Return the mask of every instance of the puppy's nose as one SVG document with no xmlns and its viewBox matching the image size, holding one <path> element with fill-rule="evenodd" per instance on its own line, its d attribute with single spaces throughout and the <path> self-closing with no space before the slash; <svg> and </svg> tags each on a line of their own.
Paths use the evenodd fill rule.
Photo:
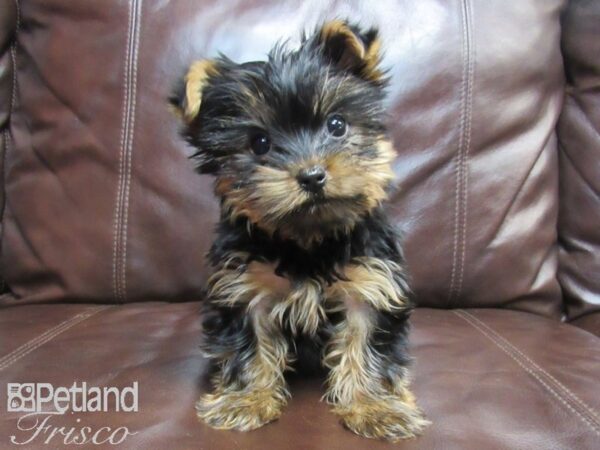
<svg viewBox="0 0 600 450">
<path fill-rule="evenodd" d="M 326 182 L 326 173 L 324 169 L 320 166 L 313 166 L 308 168 L 303 169 L 298 173 L 297 178 L 298 182 L 303 189 L 310 192 L 319 192 L 324 186 Z"/>
</svg>

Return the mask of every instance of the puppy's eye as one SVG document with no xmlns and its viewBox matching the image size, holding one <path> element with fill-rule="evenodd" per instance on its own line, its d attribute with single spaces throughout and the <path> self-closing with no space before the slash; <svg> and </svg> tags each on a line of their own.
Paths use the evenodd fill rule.
<svg viewBox="0 0 600 450">
<path fill-rule="evenodd" d="M 270 150 L 271 146 L 271 142 L 268 136 L 264 133 L 257 133 L 251 137 L 250 145 L 253 152 L 257 155 L 264 155 Z"/>
<path fill-rule="evenodd" d="M 346 134 L 347 126 L 345 119 L 339 114 L 334 114 L 327 119 L 327 126 L 329 133 L 336 137 L 340 137 Z"/>
</svg>

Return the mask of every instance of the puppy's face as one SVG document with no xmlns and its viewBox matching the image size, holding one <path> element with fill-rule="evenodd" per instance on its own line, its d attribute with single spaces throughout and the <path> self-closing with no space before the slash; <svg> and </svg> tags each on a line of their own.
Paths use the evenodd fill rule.
<svg viewBox="0 0 600 450">
<path fill-rule="evenodd" d="M 198 149 L 195 158 L 199 172 L 216 175 L 216 194 L 221 197 L 224 214 L 232 219 L 243 216 L 266 231 L 305 242 L 319 239 L 331 232 L 345 231 L 383 200 L 392 177 L 390 166 L 394 153 L 386 135 L 382 102 L 385 81 L 378 67 L 379 60 L 377 32 L 373 29 L 365 33 L 341 21 L 334 21 L 326 24 L 312 36 L 303 39 L 299 49 L 291 52 L 280 46 L 271 52 L 267 61 L 236 64 L 226 58 L 198 61 L 191 66 L 174 101 L 185 122 L 185 137 Z"/>
</svg>

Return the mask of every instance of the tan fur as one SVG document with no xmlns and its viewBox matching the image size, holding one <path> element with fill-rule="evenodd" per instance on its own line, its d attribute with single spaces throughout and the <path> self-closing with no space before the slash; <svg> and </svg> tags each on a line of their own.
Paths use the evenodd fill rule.
<svg viewBox="0 0 600 450">
<path fill-rule="evenodd" d="M 217 197 L 223 197 L 232 192 L 235 181 L 234 177 L 226 176 L 222 176 L 216 180 L 215 185 L 214 191 Z"/>
<path fill-rule="evenodd" d="M 413 396 L 408 390 L 405 396 L 385 396 L 376 398 L 364 397 L 348 406 L 335 406 L 332 411 L 340 417 L 343 425 L 356 434 L 369 438 L 383 439 L 394 441 L 417 437 L 430 423 L 415 404 Z"/>
<path fill-rule="evenodd" d="M 405 373 L 399 372 L 395 380 L 382 379 L 379 371 L 380 357 L 368 343 L 374 327 L 374 309 L 389 311 L 406 306 L 404 293 L 393 281 L 393 273 L 402 269 L 393 262 L 369 257 L 357 258 L 342 271 L 349 280 L 341 280 L 326 288 L 315 280 L 294 281 L 274 275 L 276 264 L 256 261 L 246 264 L 249 254 L 236 253 L 229 256 L 209 281 L 210 294 L 213 299 L 228 305 L 245 305 L 252 319 L 257 341 L 257 350 L 249 364 L 235 384 L 226 386 L 220 378 L 214 379 L 215 391 L 203 396 L 197 404 L 198 416 L 214 428 L 245 430 L 255 429 L 279 417 L 289 397 L 283 373 L 292 359 L 282 328 L 285 320 L 293 333 L 315 334 L 327 311 L 342 311 L 346 316 L 337 326 L 325 349 L 324 365 L 330 369 L 326 397 L 347 428 L 362 436 L 392 440 L 415 436 L 428 424 L 418 408 L 410 391 Z"/>
<path fill-rule="evenodd" d="M 371 44 L 367 50 L 366 54 L 364 58 L 365 66 L 362 71 L 363 75 L 368 79 L 375 81 L 381 80 L 383 76 L 383 72 L 379 68 L 381 57 L 381 42 L 379 38 L 376 38 Z"/>
<path fill-rule="evenodd" d="M 357 392 L 372 392 L 371 380 L 377 376 L 373 374 L 369 375 L 368 359 L 369 355 L 365 352 L 372 324 L 369 315 L 369 311 L 360 311 L 360 309 L 347 309 L 346 319 L 338 324 L 334 333 L 325 350 L 324 365 L 330 369 L 328 380 L 329 388 L 326 396 L 329 402 L 348 405 L 354 401 Z"/>
<path fill-rule="evenodd" d="M 286 170 L 259 165 L 246 186 L 236 188 L 234 179 L 227 176 L 219 178 L 215 186 L 216 193 L 224 199 L 223 207 L 227 210 L 232 221 L 244 216 L 265 231 L 272 234 L 277 230 L 282 237 L 294 237 L 299 244 L 307 247 L 324 238 L 317 230 L 312 235 L 301 238 L 294 235 L 293 225 L 281 220 L 299 207 L 309 199 L 308 194 L 301 189 L 296 180 L 296 174 L 304 167 L 320 164 L 328 171 L 328 181 L 323 192 L 331 200 L 360 197 L 351 205 L 345 204 L 343 208 L 337 208 L 334 202 L 311 211 L 315 222 L 334 224 L 339 221 L 342 225 L 332 225 L 331 229 L 333 233 L 350 231 L 352 224 L 359 220 L 363 215 L 379 205 L 387 197 L 386 188 L 393 179 L 393 172 L 390 165 L 396 155 L 391 143 L 382 137 L 377 143 L 377 155 L 374 159 L 360 158 L 352 155 L 351 150 L 323 158 L 314 157 L 291 166 Z"/>
<path fill-rule="evenodd" d="M 337 326 L 333 337 L 327 346 L 324 363 L 330 370 L 326 397 L 329 403 L 334 405 L 333 412 L 340 416 L 343 424 L 352 431 L 362 436 L 392 440 L 413 437 L 421 432 L 428 423 L 415 403 L 414 397 L 408 389 L 408 383 L 405 377 L 395 380 L 392 387 L 382 380 L 377 370 L 378 356 L 368 344 L 368 340 L 373 328 L 371 308 L 358 300 L 348 299 L 344 301 L 346 306 L 346 319 Z"/>
<path fill-rule="evenodd" d="M 278 326 L 283 326 L 286 319 L 293 336 L 300 332 L 310 335 L 314 335 L 325 316 L 325 312 L 322 305 L 322 288 L 318 282 L 311 279 L 296 284 L 296 285 L 282 300 L 274 304 L 269 316 L 280 325 Z"/>
<path fill-rule="evenodd" d="M 325 194 L 334 197 L 353 197 L 360 194 L 364 196 L 364 210 L 369 211 L 380 204 L 387 197 L 386 188 L 393 179 L 394 175 L 391 166 L 395 153 L 389 141 L 382 139 L 378 143 L 377 148 L 378 152 L 376 158 L 372 159 L 359 158 L 347 153 L 337 153 L 327 158 L 324 162 L 324 166 L 330 175 L 328 182 L 325 187 Z"/>
<path fill-rule="evenodd" d="M 183 116 L 185 120 L 189 122 L 193 120 L 197 115 L 199 113 L 202 99 L 202 90 L 208 78 L 216 74 L 217 70 L 214 62 L 210 60 L 201 60 L 193 63 L 190 67 L 185 77 L 185 102 L 183 110 Z"/>
<path fill-rule="evenodd" d="M 402 309 L 407 306 L 407 293 L 402 291 L 402 287 L 397 285 L 394 281 L 394 272 L 401 273 L 403 268 L 392 261 L 369 257 L 354 258 L 353 263 L 344 269 L 344 275 L 349 280 L 340 280 L 329 287 L 327 293 L 328 297 L 334 297 L 338 296 L 344 299 L 353 299 L 367 303 L 376 310 L 385 311 L 392 311 Z"/>
<path fill-rule="evenodd" d="M 234 391 L 226 393 L 216 391 L 210 394 L 205 394 L 198 402 L 196 406 L 198 417 L 206 423 L 216 429 L 235 429 L 241 431 L 249 431 L 260 427 L 280 417 L 282 408 L 285 404 L 274 396 L 272 390 L 257 390 L 253 391 Z"/>
<path fill-rule="evenodd" d="M 257 341 L 256 351 L 248 367 L 242 374 L 243 379 L 238 383 L 227 386 L 219 379 L 213 381 L 215 385 L 214 392 L 201 397 L 196 406 L 198 417 L 214 428 L 223 429 L 236 429 L 242 431 L 248 431 L 259 427 L 278 418 L 290 395 L 285 382 L 284 373 L 288 363 L 288 344 L 278 327 L 274 325 L 268 316 L 264 305 L 258 305 L 251 310 L 253 326 Z"/>
<path fill-rule="evenodd" d="M 340 36 L 344 38 L 349 49 L 356 58 L 363 59 L 365 55 L 365 49 L 363 44 L 361 41 L 348 26 L 346 23 L 341 20 L 332 20 L 324 24 L 320 32 L 321 40 L 325 42 L 336 37 Z"/>
<path fill-rule="evenodd" d="M 289 279 L 275 275 L 276 264 L 254 261 L 240 269 L 240 267 L 247 258 L 246 254 L 235 254 L 230 257 L 220 269 L 209 280 L 209 294 L 216 303 L 230 306 L 243 304 L 252 309 L 261 305 L 272 321 L 282 327 L 285 321 L 294 335 L 300 332 L 314 335 L 325 316 L 325 312 L 322 305 L 323 288 L 316 280 L 309 279 L 291 284 Z"/>
<path fill-rule="evenodd" d="M 288 171 L 278 169 L 266 166 L 259 166 L 252 176 L 248 187 L 230 190 L 224 198 L 224 207 L 229 210 L 231 219 L 234 220 L 241 216 L 246 216 L 254 223 L 268 232 L 273 232 L 279 219 L 288 214 L 307 200 L 307 195 L 302 191 L 297 182 Z M 217 187 L 221 190 L 227 187 L 226 183 L 219 181 Z"/>
<path fill-rule="evenodd" d="M 347 46 L 347 50 L 341 57 L 339 64 L 343 67 L 350 69 L 354 66 L 359 64 L 363 65 L 361 72 L 366 79 L 377 81 L 381 79 L 384 74 L 377 68 L 380 62 L 381 40 L 375 39 L 366 49 L 361 39 L 350 29 L 347 24 L 340 20 L 332 20 L 324 24 L 320 32 L 321 41 L 326 42 L 331 39 L 342 37 L 345 41 Z"/>
<path fill-rule="evenodd" d="M 275 268 L 274 264 L 253 261 L 246 266 L 245 262 L 248 258 L 248 254 L 238 253 L 233 255 L 223 264 L 221 268 L 210 277 L 208 282 L 209 294 L 216 303 L 231 306 L 243 304 L 251 308 L 257 307 L 262 300 L 267 300 L 270 304 L 273 299 L 282 297 L 290 291 L 290 284 L 288 280 L 274 274 Z"/>
<path fill-rule="evenodd" d="M 279 276 L 275 274 L 276 267 L 276 263 L 261 263 L 253 260 L 248 266 L 247 272 L 252 279 L 254 284 L 259 287 L 260 290 L 267 291 L 274 302 L 288 295 L 292 289 L 292 284 L 288 278 Z"/>
</svg>

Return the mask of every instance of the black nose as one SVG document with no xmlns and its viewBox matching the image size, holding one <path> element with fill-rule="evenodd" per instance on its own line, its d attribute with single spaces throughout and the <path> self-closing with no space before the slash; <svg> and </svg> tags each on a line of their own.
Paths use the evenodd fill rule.
<svg viewBox="0 0 600 450">
<path fill-rule="evenodd" d="M 326 182 L 326 172 L 322 167 L 318 166 L 314 166 L 309 168 L 303 169 L 297 174 L 297 179 L 301 187 L 305 190 L 311 192 L 317 192 L 321 190 L 324 186 Z"/>
</svg>

